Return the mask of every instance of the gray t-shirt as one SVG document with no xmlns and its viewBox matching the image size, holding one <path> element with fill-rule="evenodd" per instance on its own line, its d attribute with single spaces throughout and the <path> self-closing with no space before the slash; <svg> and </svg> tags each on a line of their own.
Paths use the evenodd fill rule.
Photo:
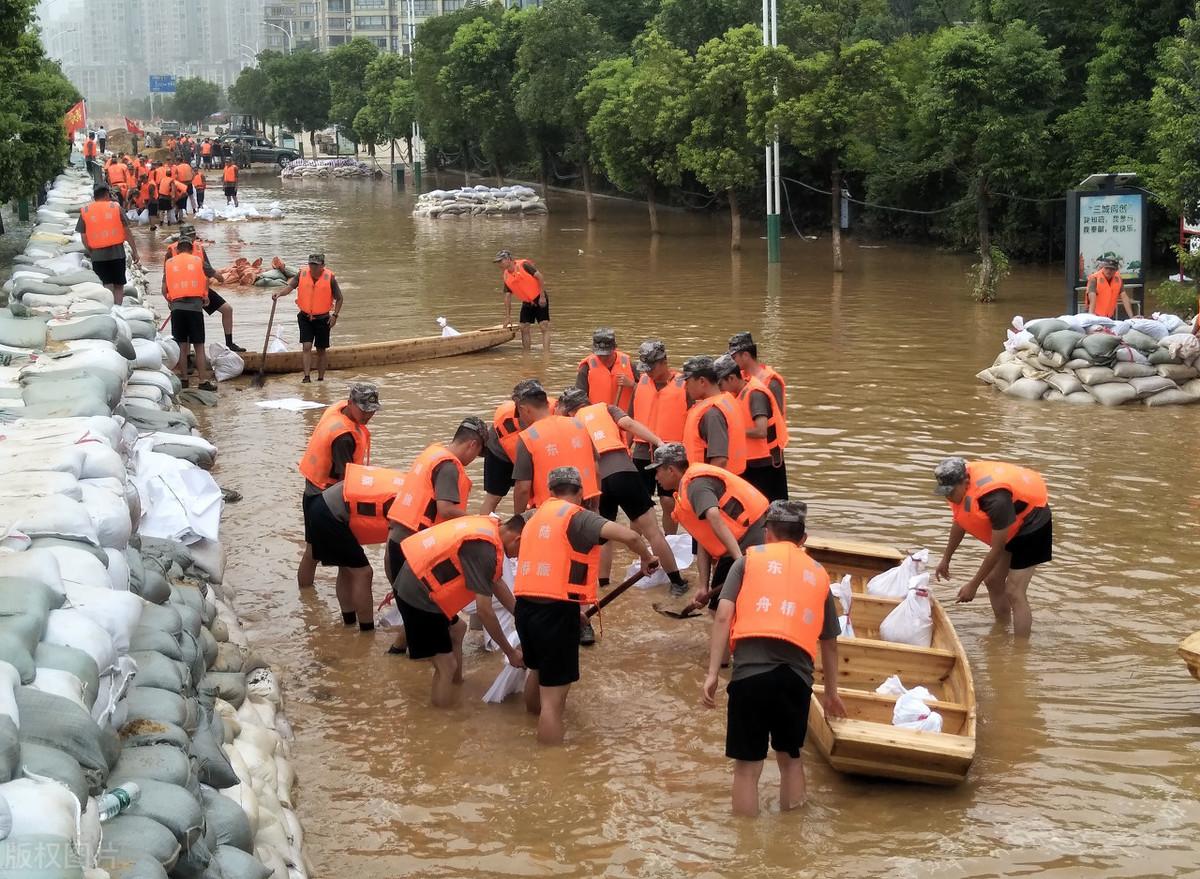
<svg viewBox="0 0 1200 879">
<path fill-rule="evenodd" d="M 499 437 L 494 425 L 489 425 L 487 429 L 487 436 L 485 442 L 485 447 L 496 457 L 503 461 L 508 461 L 508 455 L 499 440 Z"/>
<path fill-rule="evenodd" d="M 1006 489 L 998 489 L 982 495 L 979 500 L 980 509 L 987 515 L 994 531 L 1007 530 L 1016 520 L 1018 513 L 1023 512 L 1027 505 L 1023 502 L 1014 503 L 1012 492 Z M 1044 526 L 1051 518 L 1050 508 L 1046 506 L 1035 509 L 1024 521 L 1016 536 L 1024 536 Z"/>
<path fill-rule="evenodd" d="M 775 398 L 781 412 L 784 410 L 785 402 L 785 391 L 783 383 L 779 378 L 773 377 L 766 382 L 767 387 Z"/>
<path fill-rule="evenodd" d="M 733 652 L 732 682 L 758 674 L 768 672 L 781 665 L 790 668 L 812 687 L 814 671 L 814 658 L 801 648 L 785 640 L 769 638 L 748 638 L 738 642 Z M 732 565 L 721 590 L 720 599 L 736 602 L 743 582 L 745 559 L 738 559 Z M 822 631 L 819 637 L 822 641 L 835 638 L 841 634 L 836 607 L 832 592 L 828 592 L 825 599 Z"/>
<path fill-rule="evenodd" d="M 338 482 L 321 492 L 324 501 L 334 519 L 345 524 L 349 524 L 349 509 L 344 497 L 344 482 Z"/>
<path fill-rule="evenodd" d="M 722 482 L 717 478 L 704 476 L 691 480 L 687 489 L 687 501 L 698 517 L 703 518 L 707 511 L 718 506 L 720 497 L 724 489 Z M 759 519 L 752 523 L 737 544 L 743 552 L 749 548 L 763 544 L 765 540 L 765 513 Z"/>
<path fill-rule="evenodd" d="M 724 414 L 718 407 L 713 406 L 708 409 L 701 418 L 699 425 L 699 434 L 706 444 L 705 461 L 706 463 L 717 457 L 728 457 L 729 451 L 729 430 L 728 423 Z"/>
<path fill-rule="evenodd" d="M 496 552 L 493 545 L 483 540 L 466 540 L 461 546 L 458 558 L 469 590 L 478 595 L 490 599 L 494 593 L 493 586 L 500 576 L 496 563 Z M 440 609 L 432 599 L 427 588 L 416 578 L 407 562 L 396 577 L 394 587 L 400 599 L 416 608 L 433 613 L 441 613 Z"/>
<path fill-rule="evenodd" d="M 435 499 L 459 506 L 463 506 L 466 499 L 462 498 L 459 490 L 458 479 L 458 470 L 453 461 L 443 461 L 434 468 L 432 478 Z M 401 524 L 392 521 L 389 528 L 389 540 L 398 543 L 410 536 L 415 532 Z"/>
</svg>

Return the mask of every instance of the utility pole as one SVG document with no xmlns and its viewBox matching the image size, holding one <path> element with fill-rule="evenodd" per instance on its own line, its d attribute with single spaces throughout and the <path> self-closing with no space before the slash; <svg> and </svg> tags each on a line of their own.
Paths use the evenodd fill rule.
<svg viewBox="0 0 1200 879">
<path fill-rule="evenodd" d="M 414 185 L 419 192 L 421 187 L 422 165 L 419 156 L 422 152 L 420 123 L 414 118 L 412 125 L 412 154 L 410 158 L 413 164 L 413 175 Z M 416 28 L 414 8 L 414 0 L 407 0 L 409 38 L 408 45 L 411 78 L 414 64 L 413 59 L 415 47 L 415 36 Z"/>
<path fill-rule="evenodd" d="M 781 246 L 780 202 L 779 142 L 777 132 L 773 142 L 765 147 L 766 207 L 768 250 L 768 264 L 779 263 Z M 777 47 L 777 0 L 763 0 L 762 13 L 763 47 Z M 777 84 L 774 91 L 777 95 Z"/>
</svg>

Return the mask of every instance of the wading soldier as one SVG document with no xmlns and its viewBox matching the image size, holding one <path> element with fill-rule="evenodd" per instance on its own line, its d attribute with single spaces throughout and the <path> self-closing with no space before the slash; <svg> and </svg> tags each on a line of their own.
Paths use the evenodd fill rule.
<svg viewBox="0 0 1200 879">
<path fill-rule="evenodd" d="M 746 457 L 746 428 L 737 401 L 731 396 L 722 392 L 718 385 L 718 375 L 713 357 L 695 356 L 683 362 L 682 371 L 688 396 L 694 401 L 685 420 L 683 444 L 691 463 L 710 464 L 739 476 L 745 469 Z"/>
<path fill-rule="evenodd" d="M 718 387 L 737 400 L 746 429 L 746 467 L 742 476 L 764 494 L 770 500 L 786 500 L 788 496 L 787 474 L 783 451 L 787 426 L 774 396 L 763 383 L 754 377 L 746 378 L 732 357 L 727 354 L 718 358 L 715 363 L 718 376 Z"/>
<path fill-rule="evenodd" d="M 599 328 L 592 334 L 592 354 L 579 362 L 575 386 L 587 394 L 591 402 L 615 405 L 627 414 L 631 413 L 634 390 L 640 377 L 628 354 L 618 350 L 614 330 L 607 328 Z"/>
<path fill-rule="evenodd" d="M 660 339 L 644 341 L 639 349 L 638 359 L 641 373 L 633 398 L 633 418 L 650 428 L 664 442 L 682 442 L 689 403 L 684 378 L 669 366 L 666 347 Z M 662 526 L 665 534 L 676 534 L 677 525 L 671 515 L 674 508 L 673 497 L 659 486 L 649 465 L 652 451 L 650 445 L 633 437 L 631 456 L 649 492 L 657 495 L 662 508 Z"/>
<path fill-rule="evenodd" d="M 505 325 L 511 327 L 512 298 L 516 296 L 522 303 L 517 321 L 524 351 L 531 350 L 531 327 L 538 323 L 542 336 L 542 350 L 548 353 L 550 338 L 550 307 L 543 277 L 533 262 L 527 259 L 515 259 L 509 250 L 505 249 L 498 252 L 492 261 L 500 265 L 505 296 Z"/>
<path fill-rule="evenodd" d="M 330 333 L 336 322 L 344 302 L 342 293 L 334 274 L 325 268 L 325 254 L 310 254 L 307 269 L 302 269 L 289 282 L 287 286 L 272 294 L 274 301 L 295 290 L 297 294 L 299 337 L 302 345 L 303 383 L 310 383 L 311 351 L 315 344 L 317 351 L 318 381 L 323 381 L 327 365 L 327 351 L 330 346 Z"/>
</svg>

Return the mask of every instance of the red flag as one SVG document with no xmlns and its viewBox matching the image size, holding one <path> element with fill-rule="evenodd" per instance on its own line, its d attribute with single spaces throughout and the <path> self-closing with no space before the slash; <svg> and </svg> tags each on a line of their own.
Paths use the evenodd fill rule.
<svg viewBox="0 0 1200 879">
<path fill-rule="evenodd" d="M 64 116 L 64 125 L 68 139 L 72 138 L 75 132 L 86 127 L 85 106 L 82 100 L 73 106 Z"/>
<path fill-rule="evenodd" d="M 126 116 L 124 117 L 126 130 L 132 135 L 143 135 L 144 131 L 138 123 Z"/>
</svg>

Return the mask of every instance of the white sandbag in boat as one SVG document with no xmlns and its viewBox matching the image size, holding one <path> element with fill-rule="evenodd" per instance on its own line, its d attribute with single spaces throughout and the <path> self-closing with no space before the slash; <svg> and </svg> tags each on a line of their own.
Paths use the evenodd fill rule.
<svg viewBox="0 0 1200 879">
<path fill-rule="evenodd" d="M 932 638 L 932 608 L 929 596 L 929 574 L 925 573 L 911 578 L 906 597 L 888 615 L 880 624 L 880 635 L 883 640 L 927 648 L 931 646 Z"/>
<path fill-rule="evenodd" d="M 918 686 L 901 694 L 897 699 L 893 714 L 893 725 L 899 728 L 936 733 L 942 732 L 943 718 L 939 713 L 930 709 L 926 703 L 936 700 L 925 687 Z"/>
<path fill-rule="evenodd" d="M 853 593 L 850 575 L 845 575 L 840 581 L 832 582 L 830 588 L 834 596 L 839 601 L 842 613 L 838 618 L 840 630 L 843 637 L 855 637 L 851 621 L 850 614 L 853 601 Z"/>
<path fill-rule="evenodd" d="M 929 551 L 924 548 L 911 553 L 897 566 L 873 577 L 866 585 L 866 594 L 884 597 L 902 598 L 906 595 L 911 579 L 924 571 L 929 557 Z"/>
</svg>

